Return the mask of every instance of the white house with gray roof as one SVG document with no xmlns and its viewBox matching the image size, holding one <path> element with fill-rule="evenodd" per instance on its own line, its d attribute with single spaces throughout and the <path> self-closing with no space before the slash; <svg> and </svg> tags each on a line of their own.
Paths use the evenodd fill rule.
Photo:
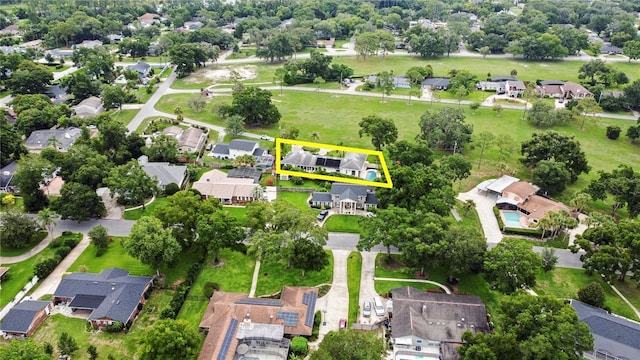
<svg viewBox="0 0 640 360">
<path fill-rule="evenodd" d="M 68 150 L 68 148 L 72 146 L 75 141 L 82 133 L 81 129 L 73 127 L 70 127 L 65 129 L 37 130 L 32 132 L 25 142 L 25 145 L 30 152 L 40 152 L 44 147 L 53 146 L 58 150 L 64 152 Z"/>
<path fill-rule="evenodd" d="M 251 155 L 255 157 L 265 155 L 269 152 L 264 148 L 260 148 L 258 142 L 249 140 L 239 139 L 234 139 L 228 144 L 220 143 L 215 145 L 212 151 L 212 156 L 221 159 L 230 159 L 232 160 L 239 156 L 246 155 Z"/>
<path fill-rule="evenodd" d="M 315 155 L 303 150 L 292 151 L 287 154 L 281 162 L 282 165 L 288 165 L 302 170 L 308 172 L 314 172 L 317 170 L 322 169 L 328 172 L 334 172 L 357 177 L 362 179 L 366 174 L 366 154 L 350 152 L 345 154 L 344 158 L 321 155 Z"/>
<path fill-rule="evenodd" d="M 340 183 L 332 183 L 331 192 L 316 192 L 312 193 L 311 206 L 318 208 L 334 209 L 338 214 L 356 214 L 357 210 L 366 210 L 377 207 L 378 201 L 375 193 L 363 185 Z"/>
<path fill-rule="evenodd" d="M 101 273 L 86 273 L 80 272 L 72 273 L 62 279 L 53 295 L 52 305 L 66 304 L 76 314 L 88 314 L 87 319 L 95 328 L 103 328 L 118 321 L 128 327 L 141 309 L 146 300 L 145 295 L 152 285 L 153 278 L 148 276 L 130 276 L 128 271 L 117 268 L 104 269 Z"/>
<path fill-rule="evenodd" d="M 92 95 L 91 97 L 83 100 L 76 105 L 72 107 L 76 116 L 80 117 L 95 116 L 103 112 L 104 110 L 103 104 L 101 99 Z"/>
<path fill-rule="evenodd" d="M 185 185 L 188 178 L 188 171 L 186 166 L 178 165 L 172 165 L 167 162 L 148 162 L 148 156 L 144 155 L 138 158 L 138 162 L 149 177 L 156 179 L 160 188 L 164 190 L 168 184 L 175 183 L 181 190 Z"/>
</svg>

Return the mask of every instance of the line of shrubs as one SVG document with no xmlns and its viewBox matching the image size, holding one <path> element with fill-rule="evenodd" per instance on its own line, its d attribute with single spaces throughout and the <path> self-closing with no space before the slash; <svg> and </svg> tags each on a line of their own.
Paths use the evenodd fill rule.
<svg viewBox="0 0 640 360">
<path fill-rule="evenodd" d="M 46 278 L 56 267 L 71 251 L 80 241 L 81 237 L 74 233 L 66 231 L 61 236 L 52 241 L 50 245 L 52 249 L 56 249 L 54 256 L 37 263 L 34 267 L 34 275 L 41 279 Z"/>
<path fill-rule="evenodd" d="M 519 235 L 535 237 L 541 237 L 542 231 L 538 229 L 528 228 L 520 228 L 506 227 L 500 215 L 500 211 L 497 207 L 493 207 L 493 211 L 501 231 L 505 234 Z"/>
<path fill-rule="evenodd" d="M 200 260 L 192 265 L 188 271 L 184 282 L 179 285 L 170 303 L 161 310 L 160 315 L 160 319 L 176 319 L 186 299 L 193 284 L 200 273 L 203 264 L 207 256 L 203 256 Z"/>
</svg>

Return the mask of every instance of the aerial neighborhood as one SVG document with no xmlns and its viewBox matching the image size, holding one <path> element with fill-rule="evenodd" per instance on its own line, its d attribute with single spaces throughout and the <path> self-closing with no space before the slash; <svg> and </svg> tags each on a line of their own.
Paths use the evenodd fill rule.
<svg viewBox="0 0 640 360">
<path fill-rule="evenodd" d="M 640 359 L 640 4 L 633 0 L 508 0 L 427 0 L 405 1 L 341 0 L 212 0 L 68 1 L 0 0 L 0 359 L 24 360 L 69 359 L 319 360 Z"/>
</svg>

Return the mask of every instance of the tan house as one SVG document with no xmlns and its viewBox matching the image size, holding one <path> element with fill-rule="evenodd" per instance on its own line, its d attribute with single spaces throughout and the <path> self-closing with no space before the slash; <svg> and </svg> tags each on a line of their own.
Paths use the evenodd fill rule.
<svg viewBox="0 0 640 360">
<path fill-rule="evenodd" d="M 138 20 L 141 27 L 148 27 L 152 25 L 160 22 L 160 17 L 158 14 L 152 13 L 146 13 L 139 17 L 138 16 Z"/>
<path fill-rule="evenodd" d="M 540 82 L 536 89 L 536 91 L 540 96 L 561 99 L 580 99 L 593 96 L 593 94 L 580 84 L 568 81 L 567 82 L 556 80 L 545 80 Z"/>
<path fill-rule="evenodd" d="M 226 205 L 237 204 L 243 205 L 254 200 L 257 193 L 256 188 L 260 186 L 253 178 L 235 178 L 229 177 L 227 173 L 215 169 L 203 174 L 200 179 L 193 184 L 192 188 L 197 190 L 201 193 L 203 197 L 210 198 L 210 197 L 219 199 L 221 203 Z"/>
<path fill-rule="evenodd" d="M 496 206 L 502 210 L 516 210 L 526 215 L 529 224 L 535 224 L 549 212 L 552 211 L 557 212 L 563 210 L 576 215 L 573 209 L 561 203 L 548 198 L 543 197 L 535 194 L 540 188 L 525 181 L 517 181 L 506 187 L 496 201 Z"/>
<path fill-rule="evenodd" d="M 211 298 L 199 328 L 207 334 L 198 359 L 203 360 L 264 359 L 281 360 L 287 360 L 290 341 L 288 338 L 294 336 L 308 336 L 312 334 L 316 304 L 318 293 L 317 288 L 284 286 L 279 299 L 255 298 L 249 298 L 247 294 L 216 291 Z"/>
<path fill-rule="evenodd" d="M 95 116 L 103 112 L 104 110 L 103 104 L 101 99 L 92 95 L 91 97 L 83 100 L 76 105 L 72 107 L 76 116 L 81 117 Z"/>
<path fill-rule="evenodd" d="M 0 35 L 5 36 L 15 36 L 20 34 L 19 26 L 17 24 L 13 24 L 8 26 L 0 30 Z"/>
<path fill-rule="evenodd" d="M 15 337 L 22 338 L 31 336 L 47 317 L 52 309 L 51 303 L 47 301 L 36 301 L 26 300 L 14 306 L 6 315 L 0 325 L 0 333 L 6 337 Z"/>
<path fill-rule="evenodd" d="M 191 127 L 184 129 L 178 126 L 170 126 L 163 130 L 163 134 L 174 137 L 178 142 L 178 149 L 180 153 L 190 153 L 199 152 L 204 146 L 207 140 L 207 136 L 203 130 L 193 127 Z"/>
</svg>

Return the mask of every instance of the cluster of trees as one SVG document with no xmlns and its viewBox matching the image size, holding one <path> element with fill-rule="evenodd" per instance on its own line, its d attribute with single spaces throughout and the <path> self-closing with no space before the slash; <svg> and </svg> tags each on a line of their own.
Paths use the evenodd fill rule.
<svg viewBox="0 0 640 360">
<path fill-rule="evenodd" d="M 534 133 L 531 139 L 521 144 L 521 153 L 524 157 L 520 160 L 523 165 L 533 169 L 533 175 L 536 180 L 536 184 L 543 185 L 543 189 L 551 193 L 558 193 L 562 192 L 568 183 L 574 183 L 578 178 L 581 173 L 588 173 L 591 169 L 587 162 L 585 153 L 580 149 L 580 143 L 571 136 L 552 131 L 540 133 Z"/>
<path fill-rule="evenodd" d="M 576 313 L 570 304 L 566 304 L 563 300 L 548 296 L 534 296 L 521 292 L 501 300 L 500 309 L 500 318 L 501 328 L 490 334 L 466 332 L 462 336 L 464 343 L 458 351 L 462 360 L 481 359 L 504 359 L 508 360 L 525 359 L 537 359 L 548 360 L 557 359 L 578 360 L 583 358 L 582 354 L 593 349 L 594 341 L 587 325 L 579 321 Z"/>
<path fill-rule="evenodd" d="M 613 199 L 611 215 L 615 217 L 618 210 L 625 207 L 628 212 L 629 218 L 635 218 L 640 212 L 640 173 L 636 171 L 630 166 L 622 164 L 618 168 L 608 172 L 599 171 L 598 178 L 591 181 L 586 191 L 593 199 L 605 201 L 611 199 Z"/>
<path fill-rule="evenodd" d="M 137 204 L 155 192 L 156 183 L 142 171 L 136 161 L 128 163 L 130 159 L 141 156 L 145 141 L 135 133 L 129 134 L 123 124 L 104 115 L 96 119 L 100 135 L 91 139 L 88 128 L 83 128 L 81 135 L 67 152 L 61 152 L 54 148 L 55 144 L 50 147 L 45 147 L 40 154 L 29 154 L 19 159 L 15 181 L 24 199 L 25 210 L 31 212 L 41 210 L 48 205 L 48 198 L 40 188 L 56 169 L 65 182 L 61 190 L 61 197 L 56 199 L 50 206 L 64 219 L 68 218 L 79 221 L 104 214 L 104 205 L 96 193 L 98 186 L 113 185 L 112 194 L 119 194 L 123 200 L 129 200 Z"/>
<path fill-rule="evenodd" d="M 325 81 L 339 81 L 344 78 L 348 78 L 354 74 L 354 70 L 343 64 L 332 64 L 333 57 L 325 55 L 317 51 L 312 51 L 309 59 L 296 61 L 289 61 L 284 65 L 284 69 L 277 69 L 275 76 L 280 82 L 289 85 L 293 85 L 303 83 L 310 83 L 319 78 Z"/>
<path fill-rule="evenodd" d="M 629 276 L 636 282 L 640 281 L 640 268 L 637 260 L 640 255 L 640 219 L 628 219 L 615 223 L 614 218 L 604 215 L 593 214 L 590 218 L 587 230 L 582 234 L 577 236 L 572 251 L 576 252 L 581 248 L 584 252 L 580 257 L 584 268 L 588 274 L 597 273 L 607 281 L 617 280 L 623 282 Z"/>
<path fill-rule="evenodd" d="M 250 203 L 247 208 L 245 217 L 249 223 L 251 234 L 250 240 L 252 244 L 249 251 L 262 261 L 267 262 L 286 262 L 288 269 L 292 267 L 302 270 L 302 276 L 308 271 L 320 270 L 328 264 L 328 256 L 323 247 L 326 243 L 328 236 L 326 228 L 317 226 L 316 219 L 313 214 L 302 210 L 285 200 L 277 199 L 273 204 L 261 201 Z"/>
<path fill-rule="evenodd" d="M 612 112 L 631 109 L 637 110 L 640 109 L 640 86 L 640 80 L 636 80 L 623 88 L 622 96 L 613 93 L 609 94 L 604 94 L 602 90 L 595 86 L 594 96 L 598 96 L 599 100 L 599 105 L 604 109 Z"/>
</svg>

